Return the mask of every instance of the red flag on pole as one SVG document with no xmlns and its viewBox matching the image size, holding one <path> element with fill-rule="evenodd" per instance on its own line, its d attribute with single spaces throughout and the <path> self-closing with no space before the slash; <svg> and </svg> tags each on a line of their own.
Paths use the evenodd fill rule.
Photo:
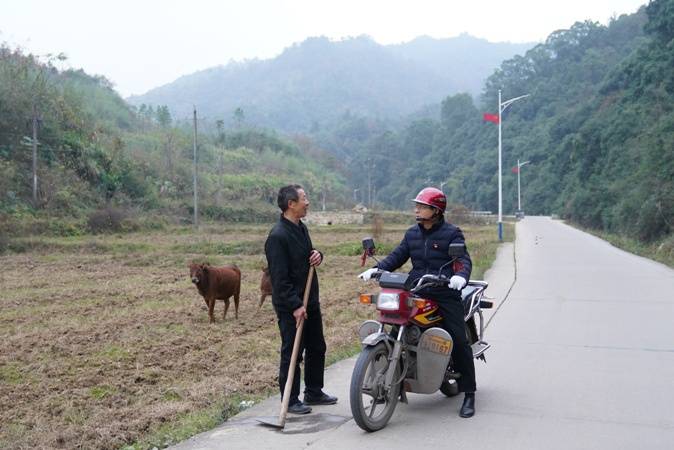
<svg viewBox="0 0 674 450">
<path fill-rule="evenodd" d="M 492 122 L 496 124 L 500 123 L 499 122 L 499 116 L 496 114 L 483 113 L 483 119 L 486 121 Z"/>
<path fill-rule="evenodd" d="M 511 170 L 513 171 L 511 172 L 515 174 L 519 173 L 519 169 L 521 169 L 517 166 L 513 166 Z"/>
</svg>

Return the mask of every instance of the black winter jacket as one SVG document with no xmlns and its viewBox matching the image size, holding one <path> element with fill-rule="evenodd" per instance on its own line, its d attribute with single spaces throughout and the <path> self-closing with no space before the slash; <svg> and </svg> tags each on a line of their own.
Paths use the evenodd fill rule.
<svg viewBox="0 0 674 450">
<path fill-rule="evenodd" d="M 413 266 L 409 274 L 415 280 L 426 274 L 438 274 L 438 270 L 451 259 L 448 254 L 449 243 L 466 243 L 462 231 L 457 227 L 442 220 L 434 225 L 431 229 L 427 230 L 420 224 L 416 224 L 407 230 L 401 242 L 387 257 L 377 264 L 377 268 L 389 271 L 393 271 L 399 268 L 410 258 Z M 448 264 L 441 272 L 449 278 L 454 275 L 459 275 L 469 281 L 472 268 L 470 256 L 467 251 L 464 256 L 458 258 L 454 264 Z M 437 295 L 446 295 L 448 291 L 456 293 L 458 291 L 447 289 L 434 290 Z M 452 266 L 457 266 L 456 273 Z"/>
<path fill-rule="evenodd" d="M 300 221 L 298 226 L 281 215 L 279 220 L 270 232 L 265 243 L 265 252 L 272 284 L 272 303 L 276 311 L 291 312 L 303 305 L 303 297 L 309 269 L 309 255 L 314 249 L 306 226 Z M 319 290 L 317 273 L 315 273 L 312 282 L 308 303 L 307 310 L 316 310 L 319 306 Z"/>
</svg>

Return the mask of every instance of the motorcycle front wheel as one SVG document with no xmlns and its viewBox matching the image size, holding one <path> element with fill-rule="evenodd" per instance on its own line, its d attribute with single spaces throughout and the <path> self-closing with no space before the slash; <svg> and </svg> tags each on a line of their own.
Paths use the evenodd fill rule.
<svg viewBox="0 0 674 450">
<path fill-rule="evenodd" d="M 350 388 L 350 402 L 352 414 L 355 421 L 363 430 L 371 432 L 384 428 L 392 415 L 397 404 L 401 384 L 396 382 L 400 379 L 401 365 L 397 365 L 393 384 L 390 389 L 386 390 L 385 385 L 385 376 L 389 366 L 389 353 L 385 344 L 381 342 L 375 346 L 364 348 L 357 360 L 353 371 Z"/>
</svg>

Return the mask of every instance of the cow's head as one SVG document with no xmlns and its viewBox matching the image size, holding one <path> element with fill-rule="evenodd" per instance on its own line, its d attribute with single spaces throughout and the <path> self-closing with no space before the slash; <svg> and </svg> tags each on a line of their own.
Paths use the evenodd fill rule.
<svg viewBox="0 0 674 450">
<path fill-rule="evenodd" d="M 199 285 L 205 280 L 208 275 L 208 269 L 209 265 L 206 263 L 199 264 L 193 263 L 190 266 L 190 276 L 191 280 L 195 285 Z"/>
</svg>

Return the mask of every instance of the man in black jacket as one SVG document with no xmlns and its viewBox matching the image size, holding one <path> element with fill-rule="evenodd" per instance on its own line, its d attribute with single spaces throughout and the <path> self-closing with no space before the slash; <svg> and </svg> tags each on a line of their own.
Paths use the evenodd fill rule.
<svg viewBox="0 0 674 450">
<path fill-rule="evenodd" d="M 298 414 L 305 414 L 311 412 L 309 405 L 337 403 L 337 398 L 323 392 L 326 345 L 323 334 L 322 319 L 319 301 L 319 289 L 317 275 L 313 277 L 306 311 L 303 305 L 303 297 L 310 266 L 321 265 L 323 254 L 314 249 L 307 229 L 300 219 L 306 216 L 309 204 L 305 191 L 300 185 L 288 185 L 279 190 L 277 201 L 282 213 L 279 220 L 270 232 L 265 244 L 265 250 L 272 286 L 272 303 L 277 316 L 281 337 L 281 357 L 279 371 L 279 383 L 282 396 L 288 374 L 296 330 L 301 318 L 305 319 L 300 354 L 305 353 L 305 385 L 304 402 L 299 401 L 301 356 L 298 361 L 290 395 L 288 412 Z"/>
<path fill-rule="evenodd" d="M 458 381 L 459 391 L 464 392 L 465 396 L 460 412 L 460 417 L 472 417 L 475 412 L 475 394 L 476 387 L 474 362 L 472 351 L 466 336 L 463 307 L 460 292 L 470 278 L 472 263 L 468 253 L 460 257 L 452 264 L 446 264 L 452 259 L 448 256 L 449 243 L 466 243 L 462 231 L 457 227 L 446 222 L 443 214 L 446 207 L 446 196 L 438 189 L 430 187 L 421 190 L 414 200 L 417 224 L 407 230 L 401 243 L 384 259 L 374 268 L 364 272 L 359 276 L 367 281 L 376 270 L 394 271 L 411 258 L 412 266 L 410 277 L 415 280 L 428 273 L 436 274 L 444 266 L 442 274 L 448 277 L 448 287 L 428 288 L 419 293 L 437 301 L 443 317 L 443 326 L 451 335 L 454 341 L 452 352 L 452 359 L 455 367 L 461 375 Z"/>
</svg>

